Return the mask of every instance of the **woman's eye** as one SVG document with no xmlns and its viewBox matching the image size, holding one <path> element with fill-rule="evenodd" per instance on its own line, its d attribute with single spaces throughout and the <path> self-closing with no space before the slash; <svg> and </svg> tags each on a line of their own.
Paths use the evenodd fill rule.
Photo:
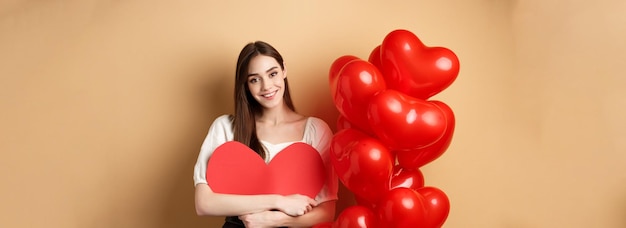
<svg viewBox="0 0 626 228">
<path fill-rule="evenodd" d="M 277 75 L 279 73 L 275 72 L 272 72 L 270 75 L 270 77 L 273 77 Z"/>
<path fill-rule="evenodd" d="M 253 78 L 249 80 L 249 83 L 254 83 L 258 82 L 258 79 L 257 78 Z"/>
</svg>

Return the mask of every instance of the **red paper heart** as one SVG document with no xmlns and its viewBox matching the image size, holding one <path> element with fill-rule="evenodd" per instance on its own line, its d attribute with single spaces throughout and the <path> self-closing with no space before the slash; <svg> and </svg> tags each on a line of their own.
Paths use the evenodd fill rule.
<svg viewBox="0 0 626 228">
<path fill-rule="evenodd" d="M 389 88 L 398 90 L 411 96 L 422 99 L 427 99 L 445 89 L 454 82 L 459 72 L 459 61 L 455 53 L 448 49 L 443 47 L 429 47 L 424 45 L 416 35 L 406 30 L 394 30 L 385 37 L 379 51 L 375 48 L 373 52 L 380 52 L 380 59 L 381 71 Z M 375 61 L 376 58 L 369 57 Z"/>
<path fill-rule="evenodd" d="M 217 147 L 208 162 L 206 176 L 208 184 L 214 192 L 219 193 L 248 195 L 265 194 L 277 194 L 284 195 L 301 194 L 314 198 L 320 191 L 326 181 L 326 172 L 324 164 L 320 155 L 316 149 L 305 143 L 294 143 L 279 152 L 267 165 L 261 157 L 244 144 L 236 141 L 229 141 Z"/>
</svg>

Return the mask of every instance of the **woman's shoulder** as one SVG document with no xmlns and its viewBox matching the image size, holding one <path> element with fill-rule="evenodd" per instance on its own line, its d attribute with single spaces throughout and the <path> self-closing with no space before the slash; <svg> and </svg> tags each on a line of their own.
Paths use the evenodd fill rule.
<svg viewBox="0 0 626 228">
<path fill-rule="evenodd" d="M 233 116 L 229 114 L 223 114 L 214 119 L 213 123 L 211 124 L 214 126 L 231 126 L 233 121 Z"/>
<path fill-rule="evenodd" d="M 215 119 L 216 122 L 220 121 L 218 122 L 232 122 L 232 120 L 233 116 L 229 114 L 223 114 L 219 116 Z"/>
<path fill-rule="evenodd" d="M 326 121 L 325 121 L 322 119 L 318 117 L 312 116 L 306 116 L 305 119 L 308 119 L 306 120 L 312 123 L 318 124 L 322 124 L 327 125 Z"/>
<path fill-rule="evenodd" d="M 232 122 L 234 117 L 232 116 L 234 115 L 228 114 L 223 114 L 214 119 L 214 122 L 228 122 L 226 123 Z"/>
<path fill-rule="evenodd" d="M 312 116 L 308 116 L 306 117 L 307 123 L 307 128 L 312 128 L 318 130 L 326 130 L 330 131 L 330 128 L 326 121 L 318 117 Z"/>
<path fill-rule="evenodd" d="M 332 138 L 333 132 L 327 123 L 323 119 L 316 117 L 312 116 L 308 116 L 306 125 L 304 141 L 313 146 L 320 151 L 324 151 L 330 140 Z"/>
<path fill-rule="evenodd" d="M 232 118 L 228 115 L 221 115 L 214 119 L 214 120 L 209 129 L 209 134 L 208 132 L 207 138 L 210 138 L 214 140 L 217 138 L 219 138 L 227 141 L 232 139 L 233 132 L 232 127 L 233 126 L 232 122 Z"/>
</svg>

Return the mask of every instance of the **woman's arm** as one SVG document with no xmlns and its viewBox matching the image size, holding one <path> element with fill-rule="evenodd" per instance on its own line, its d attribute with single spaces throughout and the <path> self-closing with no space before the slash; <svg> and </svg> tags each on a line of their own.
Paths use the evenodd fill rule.
<svg viewBox="0 0 626 228">
<path fill-rule="evenodd" d="M 197 184 L 195 188 L 195 203 L 196 213 L 201 216 L 205 215 L 216 216 L 231 216 L 255 213 L 271 210 L 278 210 L 283 212 L 288 215 L 296 216 L 305 214 L 312 207 L 318 205 L 314 200 L 306 196 L 300 195 L 281 196 L 277 194 L 259 195 L 239 195 L 214 193 L 207 184 Z"/>
<path fill-rule="evenodd" d="M 291 216 L 279 211 L 267 211 L 239 216 L 246 226 L 250 228 L 279 227 L 311 227 L 317 224 L 325 222 L 330 222 L 334 221 L 335 210 L 336 206 L 336 200 L 330 200 L 322 203 L 315 207 L 309 212 L 300 216 Z"/>
</svg>

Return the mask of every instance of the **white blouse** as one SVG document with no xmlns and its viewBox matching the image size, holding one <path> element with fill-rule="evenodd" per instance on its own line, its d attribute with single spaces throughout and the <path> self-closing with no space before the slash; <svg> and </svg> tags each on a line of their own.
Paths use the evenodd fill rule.
<svg viewBox="0 0 626 228">
<path fill-rule="evenodd" d="M 264 141 L 260 141 L 265 148 L 268 154 L 265 160 L 266 164 L 270 161 L 282 150 L 293 143 L 302 142 L 309 144 L 319 152 L 329 175 L 325 184 L 315 199 L 319 203 L 331 200 L 337 200 L 337 194 L 338 188 L 337 177 L 334 172 L 331 164 L 329 147 L 333 134 L 326 122 L 316 117 L 307 117 L 304 133 L 302 140 L 298 141 L 273 144 Z M 194 169 L 194 185 L 201 184 L 207 184 L 206 177 L 206 167 L 208 160 L 216 148 L 220 145 L 228 141 L 232 141 L 234 137 L 232 129 L 232 123 L 227 115 L 222 115 L 213 122 L 203 143 L 196 163 Z"/>
</svg>

